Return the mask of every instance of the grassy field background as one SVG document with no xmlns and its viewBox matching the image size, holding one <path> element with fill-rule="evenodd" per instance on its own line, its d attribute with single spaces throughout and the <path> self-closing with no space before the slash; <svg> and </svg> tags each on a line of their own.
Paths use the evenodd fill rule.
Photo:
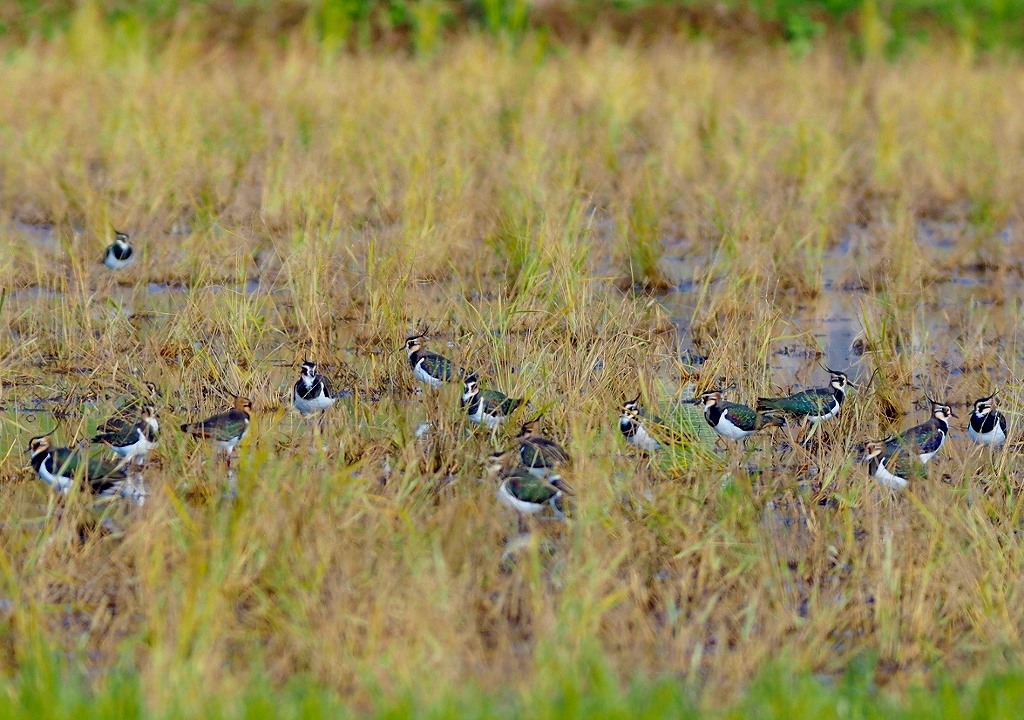
<svg viewBox="0 0 1024 720">
<path fill-rule="evenodd" d="M 868 480 L 855 445 L 924 419 L 924 395 L 943 396 L 957 408 L 993 389 L 1013 424 L 1019 419 L 1024 63 L 1011 49 L 988 54 L 955 35 L 886 59 L 826 39 L 803 49 L 758 40 L 739 47 L 697 35 L 625 40 L 610 31 L 564 46 L 541 32 L 460 34 L 424 54 L 371 46 L 343 53 L 302 32 L 236 44 L 110 20 L 98 6 L 81 5 L 56 32 L 9 43 L 0 66 L 0 376 L 0 508 L 0 654 L 6 711 L 32 717 L 378 713 L 382 716 L 684 716 L 702 711 L 727 716 L 1015 716 L 1024 690 L 1020 636 L 1024 623 L 1020 455 L 979 452 L 958 429 L 926 482 L 897 498 Z M 433 348 L 482 373 L 485 385 L 523 396 L 575 458 L 570 522 L 542 525 L 511 563 L 501 559 L 516 522 L 499 507 L 479 462 L 508 439 L 468 431 L 453 388 L 418 396 L 401 345 L 405 336 L 428 327 Z M 783 435 L 650 463 L 623 444 L 616 422 L 620 401 L 639 392 L 661 406 L 724 379 L 734 400 L 825 381 L 817 362 L 843 365 L 862 385 L 816 449 L 786 449 Z M 53 499 L 27 466 L 27 440 L 56 426 L 61 445 L 86 437 L 122 397 L 151 380 L 163 391 L 161 450 L 146 476 L 152 493 L 142 512 L 115 512 L 120 534 L 96 530 L 85 498 Z M 255 400 L 254 430 L 240 448 L 238 500 L 224 501 L 225 469 L 173 428 L 226 406 L 235 391 Z M 288 409 L 288 392 L 304 355 L 356 395 L 330 412 L 320 435 Z M 97 262 L 114 226 L 132 232 L 142 257 L 115 277 Z M 435 424 L 425 441 L 414 438 L 421 421 Z"/>
</svg>

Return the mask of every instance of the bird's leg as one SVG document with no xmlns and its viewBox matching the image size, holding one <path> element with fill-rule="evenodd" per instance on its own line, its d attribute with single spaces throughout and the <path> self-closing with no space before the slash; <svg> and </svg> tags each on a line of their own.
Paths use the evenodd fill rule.
<svg viewBox="0 0 1024 720">
<path fill-rule="evenodd" d="M 227 487 L 224 496 L 225 499 L 230 500 L 235 500 L 238 496 L 238 491 L 237 470 L 234 471 L 229 468 L 227 474 Z"/>
</svg>

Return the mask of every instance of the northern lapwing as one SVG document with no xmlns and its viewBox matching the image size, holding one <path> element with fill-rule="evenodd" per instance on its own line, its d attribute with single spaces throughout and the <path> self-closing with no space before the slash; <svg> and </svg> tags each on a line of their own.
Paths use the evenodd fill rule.
<svg viewBox="0 0 1024 720">
<path fill-rule="evenodd" d="M 116 427 L 103 430 L 92 438 L 92 442 L 107 444 L 117 456 L 128 462 L 133 461 L 140 465 L 144 463 L 147 454 L 156 447 L 159 433 L 159 425 L 156 408 L 152 404 L 142 408 L 141 417 L 135 424 L 116 424 Z M 105 425 L 112 424 L 113 418 Z"/>
<path fill-rule="evenodd" d="M 197 438 L 209 440 L 227 456 L 231 455 L 236 446 L 243 438 L 250 426 L 252 403 L 248 398 L 237 396 L 232 409 L 210 417 L 200 422 L 181 424 L 181 430 Z"/>
<path fill-rule="evenodd" d="M 119 402 L 113 415 L 104 422 L 96 431 L 101 434 L 118 432 L 135 424 L 143 408 L 149 405 L 155 406 L 162 395 L 154 382 L 147 381 L 143 383 L 146 392 L 139 394 L 129 394 Z"/>
<path fill-rule="evenodd" d="M 522 425 L 520 432 L 517 439 L 519 446 L 519 457 L 523 467 L 532 474 L 541 478 L 547 478 L 571 464 L 571 459 L 567 452 L 556 442 L 542 435 L 540 431 L 540 418 L 538 417 Z"/>
<path fill-rule="evenodd" d="M 493 430 L 506 420 L 514 411 L 522 405 L 523 400 L 518 398 L 511 398 L 497 390 L 482 390 L 479 385 L 479 376 L 474 372 L 465 376 L 463 392 L 461 399 L 462 406 L 466 408 L 467 415 L 472 421 L 486 426 Z"/>
<path fill-rule="evenodd" d="M 518 462 L 517 454 L 509 467 L 510 461 L 516 451 L 512 450 L 493 454 L 488 457 L 487 464 L 488 475 L 501 481 L 496 494 L 501 503 L 516 511 L 519 516 L 519 525 L 521 533 L 526 531 L 524 520 L 526 516 L 537 515 L 549 507 L 558 519 L 565 519 L 562 497 L 568 490 L 559 475 L 552 475 L 545 479 L 532 474 Z"/>
<path fill-rule="evenodd" d="M 1005 417 L 1002 413 L 995 409 L 992 401 L 995 393 L 989 396 L 977 399 L 974 403 L 968 426 L 968 434 L 970 438 L 979 444 L 995 447 L 1003 446 L 1007 437 L 1007 422 Z"/>
<path fill-rule="evenodd" d="M 759 412 L 780 412 L 795 418 L 815 423 L 831 419 L 839 413 L 845 398 L 847 385 L 854 386 L 845 373 L 826 368 L 831 377 L 829 387 L 808 389 L 786 397 L 768 398 L 757 398 L 756 409 Z"/>
<path fill-rule="evenodd" d="M 101 262 L 108 268 L 114 270 L 119 270 L 128 266 L 133 262 L 135 255 L 133 247 L 131 246 L 128 234 L 115 230 L 115 239 L 107 248 Z"/>
<path fill-rule="evenodd" d="M 932 407 L 932 417 L 926 422 L 906 430 L 886 441 L 886 450 L 890 451 L 899 448 L 905 448 L 915 453 L 922 463 L 926 463 L 935 456 L 945 443 L 949 432 L 949 418 L 956 417 L 949 405 L 929 399 Z"/>
<path fill-rule="evenodd" d="M 316 363 L 310 360 L 305 360 L 301 366 L 300 376 L 293 389 L 293 401 L 296 408 L 304 417 L 319 411 L 324 411 L 331 407 L 339 397 L 333 393 L 330 383 L 323 375 L 319 374 Z"/>
<path fill-rule="evenodd" d="M 640 403 L 641 396 L 639 394 L 635 399 L 625 401 L 620 408 L 619 425 L 620 431 L 627 442 L 645 452 L 652 452 L 684 442 L 682 435 L 656 415 L 647 413 Z"/>
<path fill-rule="evenodd" d="M 458 373 L 453 364 L 450 360 L 436 353 L 423 349 L 422 343 L 425 338 L 424 334 L 407 337 L 405 345 L 410 366 L 416 379 L 434 388 L 438 388 L 443 384 L 452 380 Z"/>
<path fill-rule="evenodd" d="M 78 480 L 84 483 L 84 488 L 91 494 L 101 498 L 123 497 L 141 506 L 144 502 L 146 492 L 138 479 L 130 476 L 126 469 L 124 461 L 118 462 L 90 456 L 77 449 L 53 446 L 47 436 L 32 438 L 29 445 L 32 466 L 39 478 L 50 487 L 63 494 L 68 494 Z"/>
<path fill-rule="evenodd" d="M 892 439 L 881 441 L 866 443 L 863 462 L 868 463 L 868 474 L 885 486 L 893 490 L 902 490 L 913 480 L 923 479 L 927 477 L 927 470 L 925 465 L 913 451 L 901 446 L 893 444 Z"/>
<path fill-rule="evenodd" d="M 768 426 L 781 426 L 785 424 L 784 418 L 773 412 L 761 412 L 742 404 L 725 401 L 721 391 L 710 391 L 701 394 L 698 401 L 703 405 L 705 418 L 708 423 L 720 436 L 734 440 L 741 440 Z"/>
</svg>

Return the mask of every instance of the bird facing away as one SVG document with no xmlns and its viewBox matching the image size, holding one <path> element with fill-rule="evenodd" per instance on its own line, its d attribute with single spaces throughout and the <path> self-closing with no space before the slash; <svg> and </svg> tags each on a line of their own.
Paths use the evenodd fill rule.
<svg viewBox="0 0 1024 720">
<path fill-rule="evenodd" d="M 520 461 L 526 470 L 537 477 L 546 478 L 557 472 L 558 470 L 571 464 L 571 459 L 567 452 L 557 443 L 541 434 L 540 429 L 540 417 L 528 422 L 523 425 L 517 438 L 519 445 L 519 455 Z"/>
<path fill-rule="evenodd" d="M 485 425 L 493 430 L 501 424 L 523 403 L 523 399 L 511 398 L 499 391 L 493 390 L 482 390 L 479 386 L 479 376 L 474 372 L 467 375 L 464 379 L 464 389 L 461 401 L 462 406 L 466 408 L 469 419 L 476 423 Z"/>
<path fill-rule="evenodd" d="M 91 457 L 79 450 L 52 446 L 48 436 L 31 438 L 29 446 L 32 466 L 39 478 L 52 488 L 63 494 L 68 494 L 78 478 L 84 484 L 84 488 L 92 495 L 105 498 L 120 496 L 131 500 L 140 506 L 144 502 L 145 492 L 140 485 L 134 484 L 125 469 L 124 464 L 96 457 Z"/>
<path fill-rule="evenodd" d="M 438 388 L 444 383 L 452 380 L 456 373 L 451 361 L 440 355 L 422 348 L 422 341 L 426 338 L 423 334 L 407 337 L 405 348 L 408 354 L 409 363 L 415 378 L 433 388 Z"/>
<path fill-rule="evenodd" d="M 92 442 L 108 444 L 115 454 L 126 461 L 134 461 L 140 465 L 144 463 L 146 455 L 156 447 L 159 430 L 159 425 L 156 408 L 152 405 L 143 406 L 139 421 L 130 425 L 126 423 L 115 423 L 114 427 L 108 428 L 93 437 Z M 111 425 L 113 418 L 107 421 L 106 425 Z"/>
<path fill-rule="evenodd" d="M 917 454 L 922 463 L 926 463 L 936 455 L 945 443 L 949 432 L 949 419 L 956 416 L 947 404 L 930 400 L 932 407 L 932 417 L 926 422 L 908 429 L 896 436 L 886 441 L 887 452 L 897 447 L 906 448 Z"/>
<path fill-rule="evenodd" d="M 927 470 L 925 465 L 912 451 L 902 447 L 894 447 L 886 441 L 868 442 L 865 448 L 865 456 L 863 461 L 868 464 L 868 475 L 876 479 L 883 485 L 893 490 L 901 490 L 907 487 L 910 481 L 923 479 L 927 477 Z"/>
<path fill-rule="evenodd" d="M 844 402 L 847 386 L 854 386 L 843 372 L 827 369 L 830 374 L 830 383 L 828 387 L 808 389 L 786 397 L 770 398 L 758 398 L 755 409 L 760 412 L 778 411 L 799 419 L 805 419 L 814 424 L 837 416 Z"/>
<path fill-rule="evenodd" d="M 133 262 L 135 254 L 130 242 L 128 234 L 115 230 L 115 239 L 106 249 L 104 256 L 101 261 L 103 265 L 113 270 L 119 270 L 125 268 Z"/>
<path fill-rule="evenodd" d="M 704 407 L 705 419 L 716 432 L 723 437 L 735 440 L 743 439 L 767 426 L 781 426 L 786 423 L 781 416 L 768 412 L 760 412 L 741 404 L 725 401 L 720 390 L 702 393 L 700 400 Z"/>
<path fill-rule="evenodd" d="M 230 410 L 210 417 L 200 422 L 181 424 L 181 430 L 197 438 L 209 440 L 226 455 L 230 455 L 246 433 L 250 424 L 252 404 L 248 398 L 237 396 L 234 402 L 234 407 Z"/>
<path fill-rule="evenodd" d="M 979 444 L 995 447 L 1003 446 L 1007 437 L 1007 422 L 1005 416 L 994 408 L 993 401 L 994 393 L 990 396 L 977 399 L 974 403 L 968 426 L 968 434 L 970 438 Z"/>
<path fill-rule="evenodd" d="M 509 457 L 515 453 L 515 449 L 501 453 L 496 453 L 488 457 L 487 468 L 490 475 L 501 480 L 496 494 L 500 502 L 523 516 L 537 514 L 549 507 L 559 519 L 565 519 L 562 498 L 566 488 L 558 475 L 553 475 L 546 479 L 537 477 L 516 462 L 512 468 L 508 467 Z"/>
<path fill-rule="evenodd" d="M 304 417 L 319 411 L 324 411 L 331 407 L 338 399 L 333 393 L 329 380 L 319 373 L 316 363 L 310 360 L 306 360 L 301 365 L 300 376 L 293 389 L 293 401 L 295 406 Z"/>
<path fill-rule="evenodd" d="M 627 442 L 645 452 L 652 452 L 662 449 L 667 446 L 677 445 L 683 442 L 682 435 L 656 415 L 648 414 L 639 402 L 641 397 L 639 394 L 635 399 L 625 401 L 620 408 L 619 425 L 620 431 Z"/>
</svg>

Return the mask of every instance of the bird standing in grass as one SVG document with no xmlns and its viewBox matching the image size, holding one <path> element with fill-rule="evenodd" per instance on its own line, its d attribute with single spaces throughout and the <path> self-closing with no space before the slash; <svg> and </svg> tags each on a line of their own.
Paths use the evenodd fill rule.
<svg viewBox="0 0 1024 720">
<path fill-rule="evenodd" d="M 132 394 L 121 400 L 113 414 L 97 428 L 97 434 L 107 434 L 128 432 L 136 423 L 142 410 L 147 406 L 155 406 L 161 395 L 156 385 L 148 380 L 144 384 L 146 390 L 146 394 Z"/>
<path fill-rule="evenodd" d="M 949 432 L 949 419 L 956 416 L 952 411 L 949 405 L 929 399 L 932 407 L 932 417 L 926 422 L 913 427 L 886 441 L 886 452 L 891 451 L 897 448 L 905 448 L 917 454 L 921 463 L 926 463 L 936 455 L 945 443 Z"/>
<path fill-rule="evenodd" d="M 79 450 L 70 448 L 53 447 L 46 435 L 31 439 L 29 446 L 32 466 L 39 478 L 52 488 L 63 494 L 69 493 L 77 478 L 82 480 L 86 489 L 95 496 L 105 498 L 121 496 L 142 506 L 146 493 L 140 482 L 135 482 L 126 471 L 124 462 L 114 462 L 90 456 Z"/>
<path fill-rule="evenodd" d="M 770 398 L 758 398 L 755 409 L 759 412 L 781 412 L 789 416 L 815 423 L 830 419 L 838 415 L 844 401 L 847 386 L 854 386 L 845 373 L 825 368 L 831 375 L 829 387 L 808 389 L 786 397 Z"/>
<path fill-rule="evenodd" d="M 518 398 L 511 398 L 498 390 L 482 390 L 479 385 L 479 377 L 475 372 L 467 375 L 464 380 L 464 389 L 461 401 L 462 406 L 466 408 L 469 419 L 476 423 L 485 425 L 493 430 L 501 424 L 518 408 L 522 405 L 523 400 Z"/>
<path fill-rule="evenodd" d="M 893 444 L 889 440 L 870 442 L 866 444 L 864 462 L 868 464 L 868 474 L 877 480 L 883 485 L 893 490 L 901 490 L 907 487 L 910 481 L 923 479 L 927 477 L 927 470 L 924 463 L 909 449 Z"/>
<path fill-rule="evenodd" d="M 236 446 L 243 438 L 250 426 L 252 403 L 248 398 L 236 396 L 233 408 L 225 412 L 210 417 L 200 422 L 181 424 L 181 430 L 197 438 L 212 441 L 214 445 L 229 458 Z"/>
<path fill-rule="evenodd" d="M 521 463 L 526 470 L 537 477 L 546 478 L 550 476 L 560 469 L 567 466 L 571 463 L 571 459 L 567 452 L 557 443 L 544 436 L 540 432 L 540 417 L 528 422 L 523 425 L 517 438 L 519 445 L 519 455 Z"/>
<path fill-rule="evenodd" d="M 310 360 L 305 360 L 302 364 L 299 378 L 293 389 L 293 401 L 295 406 L 304 417 L 319 411 L 324 411 L 331 407 L 339 399 L 332 391 L 330 383 L 323 375 L 319 374 L 316 363 Z"/>
<path fill-rule="evenodd" d="M 671 446 L 682 444 L 684 440 L 683 435 L 656 415 L 647 413 L 640 403 L 641 396 L 639 394 L 635 399 L 625 401 L 620 408 L 619 426 L 620 431 L 627 442 L 645 452 L 652 452 Z"/>
<path fill-rule="evenodd" d="M 133 248 L 130 243 L 129 234 L 115 230 L 115 239 L 106 249 L 104 256 L 100 262 L 108 268 L 114 270 L 124 269 L 133 262 L 135 255 Z"/>
<path fill-rule="evenodd" d="M 501 503 L 517 512 L 519 520 L 519 529 L 521 533 L 526 533 L 525 517 L 537 515 L 549 507 L 558 519 L 565 520 L 564 510 L 562 502 L 563 494 L 568 491 L 560 476 L 552 475 L 545 479 L 536 476 L 518 463 L 518 455 L 514 449 L 488 456 L 487 467 L 489 475 L 501 480 L 496 494 Z"/>
<path fill-rule="evenodd" d="M 422 345 L 425 335 L 420 334 L 407 338 L 405 345 L 411 369 L 415 378 L 433 388 L 437 388 L 446 382 L 451 381 L 456 374 L 455 368 L 450 360 L 436 353 L 422 349 Z"/>
<path fill-rule="evenodd" d="M 704 407 L 705 420 L 720 436 L 735 440 L 743 439 L 767 426 L 781 426 L 786 423 L 782 417 L 774 413 L 757 411 L 745 405 L 725 401 L 720 390 L 702 393 L 700 400 Z"/>
<path fill-rule="evenodd" d="M 995 409 L 992 401 L 995 393 L 989 396 L 977 399 L 974 403 L 968 426 L 968 436 L 978 444 L 994 447 L 1002 446 L 1005 442 L 1007 437 L 1007 422 L 1005 417 L 1002 413 Z"/>
<path fill-rule="evenodd" d="M 116 417 L 108 421 L 92 439 L 92 442 L 108 444 L 116 455 L 128 462 L 134 461 L 138 464 L 143 464 L 148 453 L 156 447 L 159 430 L 159 424 L 155 406 L 149 405 L 142 408 L 141 417 L 134 425 L 119 421 L 114 422 Z"/>
</svg>

